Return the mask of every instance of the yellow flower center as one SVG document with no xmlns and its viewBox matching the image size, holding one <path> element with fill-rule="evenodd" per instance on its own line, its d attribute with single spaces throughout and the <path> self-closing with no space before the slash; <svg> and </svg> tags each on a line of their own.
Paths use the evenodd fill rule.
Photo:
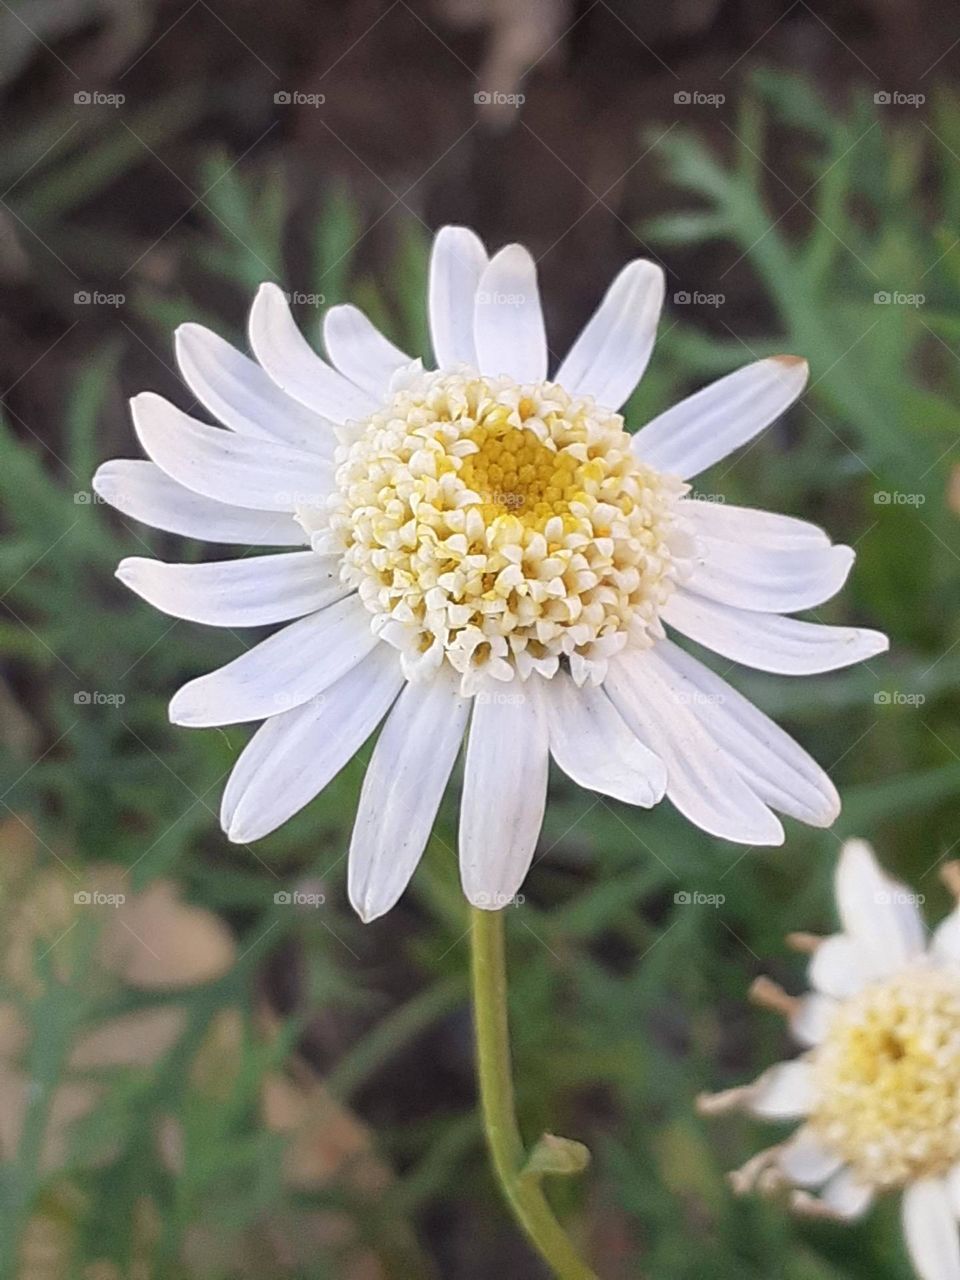
<svg viewBox="0 0 960 1280">
<path fill-rule="evenodd" d="M 551 676 L 563 662 L 577 680 L 602 679 L 608 659 L 628 642 L 649 644 L 658 632 L 658 613 L 690 557 L 690 540 L 677 509 L 688 487 L 674 477 L 660 475 L 634 458 L 622 418 L 550 383 L 522 387 L 507 378 L 488 379 L 471 372 L 425 374 L 417 370 L 367 422 L 345 428 L 338 457 L 337 488 L 328 514 L 330 545 L 343 553 L 343 578 L 357 588 L 379 634 L 400 649 L 409 678 L 449 661 L 462 675 L 464 693 L 472 693 L 481 674 L 507 681 L 537 671 Z"/>
<path fill-rule="evenodd" d="M 942 1175 L 960 1160 L 960 972 L 918 966 L 884 982 L 873 984 L 838 1009 L 825 1040 L 812 1054 L 817 1102 L 811 1121 L 825 1145 L 843 1157 L 862 1181 L 879 1188 L 897 1187 L 917 1177 Z"/>
</svg>

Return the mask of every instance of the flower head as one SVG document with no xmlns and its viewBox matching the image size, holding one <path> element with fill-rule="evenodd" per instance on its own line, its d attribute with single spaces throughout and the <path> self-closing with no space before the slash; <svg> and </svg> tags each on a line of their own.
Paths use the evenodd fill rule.
<svg viewBox="0 0 960 1280">
<path fill-rule="evenodd" d="M 821 604 L 842 586 L 854 555 L 803 520 L 693 498 L 687 481 L 765 429 L 802 392 L 807 366 L 791 356 L 758 361 L 697 393 L 630 435 L 619 411 L 647 367 L 663 297 L 663 274 L 648 261 L 625 266 L 565 359 L 550 376 L 534 259 L 516 244 L 489 256 L 473 232 L 447 226 L 433 242 L 428 304 L 436 368 L 430 371 L 389 342 L 354 306 L 332 307 L 323 322 L 328 364 L 301 337 L 279 288 L 262 285 L 249 316 L 253 361 L 198 324 L 177 331 L 177 359 L 189 389 L 222 427 L 209 426 L 149 392 L 132 401 L 136 432 L 152 461 L 109 461 L 95 477 L 96 492 L 127 514 L 164 530 L 225 544 L 285 548 L 277 554 L 177 566 L 136 557 L 122 562 L 117 575 L 151 604 L 177 617 L 229 628 L 288 623 L 224 667 L 185 685 L 170 703 L 173 722 L 197 727 L 265 720 L 237 762 L 223 796 L 222 823 L 231 839 L 246 842 L 268 834 L 314 797 L 383 721 L 363 790 L 350 849 L 350 898 L 365 920 L 389 910 L 415 870 L 464 736 L 467 742 L 460 828 L 460 867 L 466 895 L 477 905 L 501 907 L 515 895 L 533 858 L 545 803 L 549 756 L 580 785 L 646 807 L 667 796 L 690 820 L 715 836 L 753 844 L 779 844 L 784 834 L 773 809 L 818 826 L 831 823 L 840 806 L 828 777 L 796 744 L 732 688 L 668 639 L 668 627 L 745 666 L 789 674 L 819 673 L 858 661 L 887 647 L 877 632 L 811 624 L 785 615 Z"/>
<path fill-rule="evenodd" d="M 854 839 L 843 846 L 835 882 L 843 932 L 822 940 L 799 934 L 799 945 L 814 949 L 810 967 L 811 995 L 793 999 L 764 979 L 754 990 L 760 1001 L 782 1009 L 806 1052 L 799 1058 L 771 1069 L 754 1084 L 701 1100 L 706 1112 L 738 1106 L 769 1119 L 804 1119 L 793 1137 L 753 1158 L 734 1178 L 736 1188 L 773 1191 L 793 1183 L 793 1204 L 799 1211 L 843 1218 L 860 1216 L 879 1192 L 902 1191 L 904 1227 L 913 1262 L 923 1280 L 957 1280 L 960 1275 L 960 998 L 960 907 L 956 908 L 927 942 L 915 895 L 882 872 L 869 845 Z M 949 869 L 958 890 L 958 864 Z"/>
</svg>

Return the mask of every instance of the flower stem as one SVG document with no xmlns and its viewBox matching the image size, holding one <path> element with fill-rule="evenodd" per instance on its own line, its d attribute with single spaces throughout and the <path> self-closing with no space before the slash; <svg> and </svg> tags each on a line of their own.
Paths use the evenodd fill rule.
<svg viewBox="0 0 960 1280">
<path fill-rule="evenodd" d="M 535 1175 L 523 1172 L 526 1156 L 516 1117 L 510 1059 L 503 912 L 471 908 L 471 952 L 474 1017 L 479 1088 L 484 1127 L 492 1164 L 504 1196 L 514 1216 L 538 1254 L 549 1264 L 557 1280 L 598 1280 L 594 1272 L 582 1262 L 548 1204 Z"/>
</svg>

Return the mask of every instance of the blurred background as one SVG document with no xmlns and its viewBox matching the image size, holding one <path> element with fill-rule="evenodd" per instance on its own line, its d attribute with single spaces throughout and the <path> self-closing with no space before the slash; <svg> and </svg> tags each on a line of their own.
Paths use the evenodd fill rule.
<svg viewBox="0 0 960 1280">
<path fill-rule="evenodd" d="M 817 617 L 889 630 L 893 653 L 849 672 L 797 681 L 734 672 L 731 677 L 831 769 L 846 803 L 834 833 L 789 826 L 784 849 L 759 852 L 709 841 L 664 806 L 649 815 L 598 798 L 555 776 L 538 862 L 508 920 L 519 1110 L 529 1141 L 548 1128 L 590 1144 L 593 1168 L 555 1187 L 558 1210 L 605 1280 L 907 1279 L 893 1204 L 853 1228 L 790 1221 L 781 1205 L 734 1201 L 722 1175 L 778 1132 L 740 1119 L 698 1120 L 694 1095 L 742 1081 L 790 1050 L 780 1022 L 745 1003 L 750 980 L 764 971 L 798 991 L 804 964 L 782 946 L 786 930 L 832 928 L 831 876 L 841 835 L 864 834 L 923 897 L 930 921 L 948 909 L 936 866 L 958 848 L 960 781 L 960 466 L 960 15 L 923 0 L 680 0 L 655 6 L 620 0 L 0 0 L 0 1159 L 0 1275 L 11 1280 L 417 1280 L 544 1276 L 505 1214 L 488 1172 L 474 1106 L 465 914 L 455 866 L 455 787 L 411 889 L 389 917 L 364 928 L 346 905 L 344 856 L 367 748 L 304 814 L 255 848 L 228 846 L 216 819 L 223 779 L 249 733 L 172 729 L 165 704 L 179 683 L 232 657 L 251 640 L 167 619 L 124 592 L 111 575 L 124 554 L 196 559 L 204 549 L 132 524 L 94 500 L 89 477 L 105 458 L 137 455 L 124 400 L 147 388 L 193 407 L 172 366 L 173 327 L 197 319 L 242 344 L 247 305 L 261 280 L 280 282 L 312 340 L 324 306 L 352 299 L 406 349 L 427 351 L 423 299 L 429 233 L 447 220 L 473 224 L 491 245 L 521 239 L 538 257 L 552 350 L 562 352 L 621 265 L 640 254 L 665 265 L 668 301 L 652 366 L 627 415 L 635 428 L 678 396 L 755 357 L 785 351 L 810 358 L 810 390 L 781 424 L 697 483 L 700 494 L 794 513 L 821 523 L 860 554 L 848 589 Z"/>
</svg>

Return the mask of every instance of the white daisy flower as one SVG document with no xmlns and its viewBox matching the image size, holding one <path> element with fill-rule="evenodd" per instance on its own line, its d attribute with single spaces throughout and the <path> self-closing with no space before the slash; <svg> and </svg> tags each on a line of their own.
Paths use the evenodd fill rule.
<svg viewBox="0 0 960 1280">
<path fill-rule="evenodd" d="M 152 461 L 110 461 L 96 474 L 95 491 L 127 515 L 176 534 L 223 543 L 298 548 L 263 557 L 176 566 L 138 557 L 122 561 L 117 576 L 154 606 L 178 618 L 225 627 L 288 623 L 233 662 L 182 687 L 170 705 L 174 723 L 197 727 L 266 720 L 238 760 L 223 796 L 222 823 L 230 839 L 247 843 L 277 828 L 323 789 L 384 719 L 364 784 L 350 849 L 349 892 L 359 915 L 370 921 L 394 905 L 418 863 L 464 735 L 467 741 L 459 843 L 463 887 L 472 904 L 498 908 L 514 897 L 532 861 L 545 805 L 548 756 L 582 786 L 645 807 L 666 796 L 691 821 L 717 837 L 753 844 L 778 845 L 784 836 L 773 809 L 814 825 L 830 825 L 840 807 L 832 783 L 804 752 L 735 690 L 667 639 L 667 627 L 752 668 L 790 674 L 819 673 L 870 657 L 888 646 L 878 632 L 812 624 L 782 616 L 822 604 L 844 584 L 855 554 L 799 519 L 692 498 L 687 481 L 763 431 L 802 392 L 807 365 L 791 356 L 761 360 L 709 386 L 629 435 L 618 411 L 641 377 L 652 349 L 665 286 L 660 268 L 642 260 L 626 266 L 552 378 L 533 258 L 517 244 L 489 256 L 472 231 L 446 226 L 435 238 L 430 269 L 429 317 L 437 368 L 429 372 L 390 342 L 353 306 L 333 306 L 323 320 L 328 364 L 303 339 L 277 286 L 262 285 L 249 316 L 253 361 L 201 326 L 188 323 L 177 332 L 177 358 L 190 390 L 222 427 L 209 426 L 149 392 L 131 402 L 137 435 Z"/>
<path fill-rule="evenodd" d="M 922 1280 L 960 1280 L 960 904 L 927 940 L 916 895 L 882 871 L 868 843 L 852 839 L 844 844 L 836 874 L 836 899 L 843 932 L 821 939 L 803 934 L 788 939 L 799 949 L 813 951 L 808 975 L 813 992 L 792 998 L 767 979 L 759 979 L 752 993 L 756 1001 L 783 1011 L 796 1038 L 807 1049 L 800 1057 L 772 1068 L 751 1085 L 700 1099 L 701 1110 L 710 1114 L 736 1107 L 771 1120 L 801 1119 L 803 1123 L 787 1141 L 762 1152 L 731 1177 L 736 1190 L 774 1191 L 793 1185 L 792 1204 L 800 1212 L 849 1220 L 861 1216 L 880 1192 L 901 1191 L 904 1233 L 914 1265 Z M 943 877 L 960 896 L 960 863 L 950 863 Z"/>
</svg>

